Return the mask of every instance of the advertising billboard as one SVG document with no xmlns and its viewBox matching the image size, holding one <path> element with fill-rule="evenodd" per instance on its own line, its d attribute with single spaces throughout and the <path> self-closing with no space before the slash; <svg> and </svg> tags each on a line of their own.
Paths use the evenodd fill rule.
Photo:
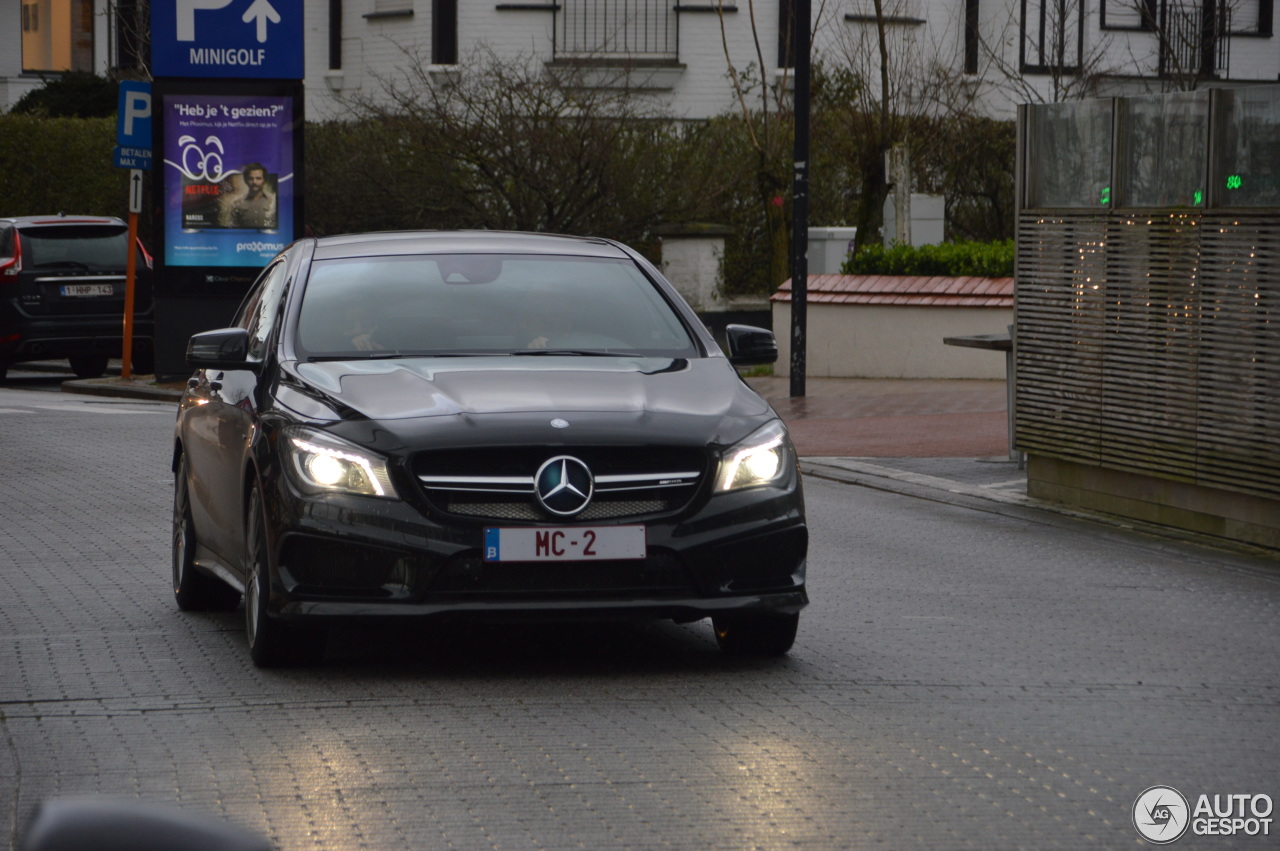
<svg viewBox="0 0 1280 851">
<path fill-rule="evenodd" d="M 286 95 L 262 94 L 170 94 L 162 98 L 163 150 L 155 152 L 162 161 L 161 189 L 164 242 L 163 264 L 169 267 L 261 267 L 295 237 L 295 180 L 294 99 Z"/>
</svg>

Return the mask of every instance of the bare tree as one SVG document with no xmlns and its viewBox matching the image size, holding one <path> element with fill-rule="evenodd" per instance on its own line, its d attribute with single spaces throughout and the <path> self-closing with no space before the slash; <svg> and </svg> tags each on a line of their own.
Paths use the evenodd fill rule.
<svg viewBox="0 0 1280 851">
<path fill-rule="evenodd" d="M 918 20 L 911 16 L 904 0 L 872 0 L 871 13 L 861 26 L 839 28 L 834 48 L 823 57 L 827 89 L 823 106 L 838 116 L 837 137 L 851 161 L 858 197 L 852 223 L 857 227 L 856 248 L 875 242 L 882 223 L 882 211 L 891 186 L 884 155 L 896 145 L 905 144 L 913 161 L 927 161 L 943 141 L 947 120 L 969 114 L 974 102 L 972 90 L 958 84 L 951 72 L 958 59 L 955 48 L 931 39 Z"/>
<path fill-rule="evenodd" d="M 783 200 L 789 184 L 785 155 L 793 125 L 790 103 L 783 97 L 787 87 L 787 72 L 772 86 L 767 78 L 767 67 L 760 39 L 755 0 L 747 0 L 756 63 L 741 70 L 735 65 L 730 51 L 723 0 L 717 0 L 723 49 L 734 94 L 755 159 L 754 181 L 770 246 L 769 279 L 772 286 L 780 285 L 789 275 L 789 229 Z"/>
<path fill-rule="evenodd" d="M 1090 44 L 1085 44 L 1083 24 L 1088 7 L 1082 0 L 1026 0 L 1025 4 L 1014 4 L 1004 24 L 993 37 L 978 37 L 985 75 L 993 79 L 996 88 L 1004 89 L 1015 102 L 1058 102 L 1097 96 L 1100 80 L 1118 73 L 1112 37 L 1108 35 Z"/>
<path fill-rule="evenodd" d="M 584 69 L 594 75 L 590 81 L 574 79 L 575 68 L 560 68 L 552 78 L 541 63 L 529 57 L 505 59 L 482 47 L 445 75 L 408 49 L 404 51 L 399 75 L 381 79 L 375 89 L 346 101 L 360 121 L 333 130 L 357 144 L 362 136 L 377 145 L 351 144 L 351 169 L 359 174 L 352 184 L 383 209 L 397 209 L 399 220 L 378 226 L 474 227 L 595 234 L 642 242 L 654 226 L 687 217 L 688 198 L 716 198 L 720 192 L 713 169 L 685 170 L 677 160 L 682 129 L 645 97 L 627 88 L 625 70 L 602 86 L 598 68 Z"/>
</svg>

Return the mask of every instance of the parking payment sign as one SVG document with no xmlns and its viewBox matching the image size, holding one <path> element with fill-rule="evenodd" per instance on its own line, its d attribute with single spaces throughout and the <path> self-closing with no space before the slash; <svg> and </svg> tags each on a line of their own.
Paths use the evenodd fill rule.
<svg viewBox="0 0 1280 851">
<path fill-rule="evenodd" d="M 303 78 L 303 0 L 153 0 L 151 4 L 152 72 L 156 77 L 231 77 L 243 79 L 299 79 Z"/>
<path fill-rule="evenodd" d="M 147 169 L 151 168 L 152 128 L 152 104 L 150 83 L 138 81 L 122 81 L 120 85 L 117 115 L 117 146 L 115 150 L 115 163 L 117 167 L 135 169 Z"/>
</svg>

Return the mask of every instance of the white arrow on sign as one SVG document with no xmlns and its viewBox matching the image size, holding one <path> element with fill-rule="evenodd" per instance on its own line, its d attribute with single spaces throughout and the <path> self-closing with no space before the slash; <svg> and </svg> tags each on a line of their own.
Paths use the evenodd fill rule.
<svg viewBox="0 0 1280 851">
<path fill-rule="evenodd" d="M 138 213 L 142 212 L 143 179 L 142 171 L 138 169 L 131 169 L 130 180 L 129 213 Z"/>
<path fill-rule="evenodd" d="M 267 39 L 267 22 L 279 24 L 281 20 L 280 15 L 267 0 L 255 0 L 242 17 L 243 22 L 248 23 L 256 19 L 256 35 L 258 43 L 265 43 Z"/>
</svg>

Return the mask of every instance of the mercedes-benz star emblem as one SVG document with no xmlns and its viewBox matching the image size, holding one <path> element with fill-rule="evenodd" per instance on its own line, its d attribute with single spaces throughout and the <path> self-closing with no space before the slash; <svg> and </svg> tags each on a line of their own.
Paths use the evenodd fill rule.
<svg viewBox="0 0 1280 851">
<path fill-rule="evenodd" d="M 539 469 L 535 478 L 535 492 L 539 503 L 550 513 L 561 516 L 575 515 L 584 510 L 592 497 L 594 484 L 591 472 L 583 462 L 571 456 L 557 456 L 546 461 Z"/>
</svg>

